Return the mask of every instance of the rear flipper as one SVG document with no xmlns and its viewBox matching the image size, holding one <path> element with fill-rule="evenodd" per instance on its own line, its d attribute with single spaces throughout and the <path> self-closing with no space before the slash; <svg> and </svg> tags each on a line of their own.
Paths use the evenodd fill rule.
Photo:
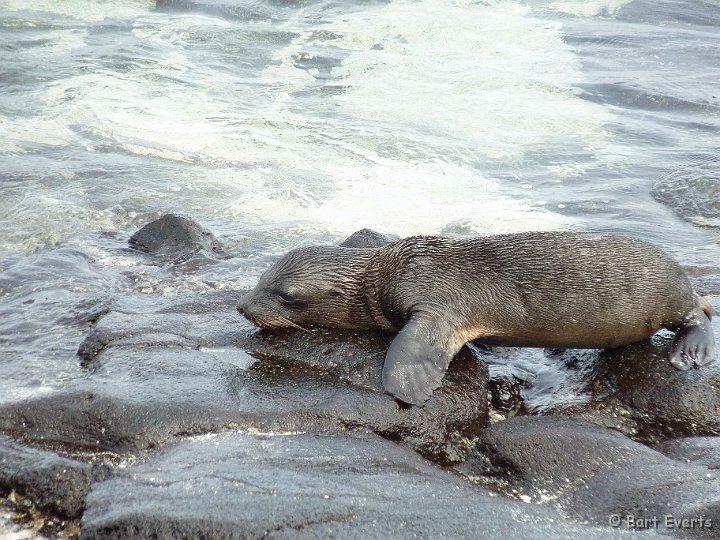
<svg viewBox="0 0 720 540">
<path fill-rule="evenodd" d="M 688 316 L 685 324 L 678 330 L 672 344 L 669 359 L 671 364 L 679 370 L 687 370 L 693 367 L 699 367 L 711 363 L 715 358 L 715 347 L 714 336 L 709 317 L 704 310 L 697 308 Z"/>
</svg>

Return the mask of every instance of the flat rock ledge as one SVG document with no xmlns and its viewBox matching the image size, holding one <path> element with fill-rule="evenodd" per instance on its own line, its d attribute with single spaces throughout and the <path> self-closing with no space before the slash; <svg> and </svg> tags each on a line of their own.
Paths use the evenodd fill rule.
<svg viewBox="0 0 720 540">
<path fill-rule="evenodd" d="M 391 336 L 381 333 L 362 333 L 326 331 L 265 333 L 252 328 L 235 310 L 239 294 L 217 293 L 167 300 L 146 297 L 119 304 L 98 321 L 78 350 L 88 376 L 43 397 L 0 407 L 0 431 L 24 440 L 74 451 L 135 453 L 174 442 L 177 437 L 237 429 L 256 429 L 281 432 L 316 432 L 367 429 L 407 446 L 442 464 L 460 461 L 468 438 L 488 422 L 487 371 L 467 349 L 454 361 L 443 384 L 424 407 L 405 407 L 383 391 L 381 380 L 382 363 Z"/>
<path fill-rule="evenodd" d="M 84 509 L 85 497 L 90 487 L 93 477 L 91 465 L 60 456 L 53 452 L 28 447 L 19 443 L 8 437 L 0 436 L 0 492 L 7 494 L 12 490 L 22 496 L 32 500 L 39 509 L 51 514 L 71 519 L 80 517 Z"/>
<path fill-rule="evenodd" d="M 223 433 L 190 438 L 154 453 L 149 459 L 119 471 L 113 478 L 94 484 L 87 500 L 87 509 L 81 522 L 82 538 L 176 538 L 180 537 L 231 538 L 454 538 L 605 538 L 624 537 L 620 532 L 566 522 L 551 508 L 521 503 L 471 485 L 443 469 L 431 464 L 411 451 L 370 433 L 325 434 L 289 434 Z"/>
</svg>

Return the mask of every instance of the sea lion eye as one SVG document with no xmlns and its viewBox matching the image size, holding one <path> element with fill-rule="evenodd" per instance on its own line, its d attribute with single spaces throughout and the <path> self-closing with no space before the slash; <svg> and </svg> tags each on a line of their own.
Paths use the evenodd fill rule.
<svg viewBox="0 0 720 540">
<path fill-rule="evenodd" d="M 296 302 L 296 298 L 293 296 L 287 293 L 283 292 L 278 292 L 278 295 L 283 303 L 290 304 L 292 304 Z"/>
</svg>

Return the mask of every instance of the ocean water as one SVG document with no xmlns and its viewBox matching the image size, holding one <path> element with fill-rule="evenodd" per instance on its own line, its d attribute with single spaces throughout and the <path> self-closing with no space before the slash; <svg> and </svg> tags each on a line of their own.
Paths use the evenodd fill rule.
<svg viewBox="0 0 720 540">
<path fill-rule="evenodd" d="M 87 329 L 85 317 L 123 296 L 166 295 L 252 287 L 272 256 L 299 245 L 335 242 L 363 226 L 398 234 L 468 235 L 546 229 L 617 231 L 650 240 L 671 253 L 689 270 L 699 293 L 720 296 L 720 2 L 716 0 L 589 0 L 545 1 L 455 0 L 0 0 L 0 404 L 54 391 L 70 380 L 85 377 L 74 354 Z M 149 221 L 171 210 L 192 216 L 219 236 L 233 258 L 191 274 L 168 273 L 127 248 L 127 236 Z M 542 351 L 517 353 L 522 368 L 560 401 L 582 399 Z"/>
</svg>

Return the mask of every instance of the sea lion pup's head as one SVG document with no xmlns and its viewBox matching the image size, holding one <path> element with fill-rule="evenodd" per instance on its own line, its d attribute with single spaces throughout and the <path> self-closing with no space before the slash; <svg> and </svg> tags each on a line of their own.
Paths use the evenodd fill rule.
<svg viewBox="0 0 720 540">
<path fill-rule="evenodd" d="M 359 249 L 327 246 L 297 248 L 286 254 L 262 275 L 256 287 L 244 296 L 238 306 L 238 311 L 252 323 L 262 328 L 304 327 L 314 325 L 348 328 L 367 328 L 363 281 L 366 266 L 374 249 Z"/>
</svg>

